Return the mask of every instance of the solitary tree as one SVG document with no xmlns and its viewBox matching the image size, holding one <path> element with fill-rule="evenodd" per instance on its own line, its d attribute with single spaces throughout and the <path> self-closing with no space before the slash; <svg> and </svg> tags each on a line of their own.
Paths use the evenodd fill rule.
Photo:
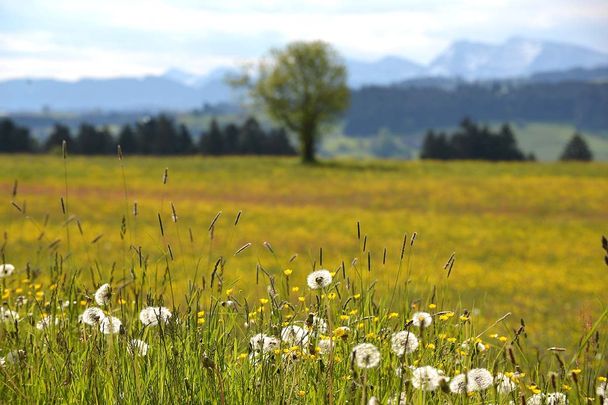
<svg viewBox="0 0 608 405">
<path fill-rule="evenodd" d="M 591 161 L 593 158 L 592 154 L 587 144 L 580 134 L 576 133 L 574 135 L 568 143 L 565 148 L 561 155 L 560 160 L 565 161 L 572 160 L 587 161 Z"/>
<path fill-rule="evenodd" d="M 256 69 L 256 78 L 252 83 L 249 77 L 237 84 L 249 85 L 251 97 L 262 106 L 271 118 L 298 135 L 302 160 L 307 163 L 314 162 L 316 143 L 321 134 L 320 125 L 334 120 L 346 109 L 349 99 L 349 91 L 346 83 L 347 75 L 346 68 L 336 51 L 327 43 L 321 41 L 305 42 L 299 41 L 289 44 L 285 49 L 275 49 L 270 52 L 269 57 L 260 62 Z"/>
</svg>

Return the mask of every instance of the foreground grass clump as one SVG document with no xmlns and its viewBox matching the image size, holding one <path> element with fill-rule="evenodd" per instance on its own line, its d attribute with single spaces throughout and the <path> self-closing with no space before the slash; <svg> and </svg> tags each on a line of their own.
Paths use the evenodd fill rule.
<svg viewBox="0 0 608 405">
<path fill-rule="evenodd" d="M 57 254 L 50 269 L 50 284 L 40 284 L 34 271 L 4 263 L 0 269 L 2 302 L 0 330 L 0 398 L 7 403 L 217 403 L 221 404 L 320 403 L 402 404 L 455 403 L 534 404 L 605 403 L 607 338 L 599 333 L 608 313 L 606 309 L 573 350 L 551 347 L 530 357 L 525 323 L 511 322 L 509 312 L 490 324 L 479 324 L 473 313 L 445 302 L 442 289 L 433 288 L 423 296 L 411 295 L 408 263 L 416 235 L 404 239 L 392 291 L 380 295 L 369 276 L 376 270 L 371 266 L 361 268 L 354 262 L 331 271 L 322 269 L 322 254 L 306 278 L 294 278 L 288 263 L 273 273 L 258 265 L 255 280 L 245 288 L 264 292 L 258 300 L 247 300 L 251 293 L 231 285 L 226 276 L 230 258 L 219 257 L 208 282 L 190 282 L 183 305 L 175 305 L 171 283 L 171 266 L 151 290 L 145 260 L 138 261 L 124 277 L 88 285 L 78 283 L 71 259 Z M 454 262 L 451 256 L 444 268 L 448 278 Z M 234 250 L 238 256 L 250 247 L 246 245 Z"/>
</svg>

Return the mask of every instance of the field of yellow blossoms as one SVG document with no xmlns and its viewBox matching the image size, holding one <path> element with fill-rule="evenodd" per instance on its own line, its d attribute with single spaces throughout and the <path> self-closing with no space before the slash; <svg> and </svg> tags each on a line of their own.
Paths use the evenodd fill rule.
<svg viewBox="0 0 608 405">
<path fill-rule="evenodd" d="M 0 243 L 0 374 L 0 398 L 7 403 L 78 403 L 89 402 L 144 403 L 309 403 L 414 404 L 439 403 L 528 404 L 605 403 L 606 394 L 608 301 L 601 235 L 607 233 L 608 164 L 514 164 L 348 161 L 305 167 L 290 159 L 260 158 L 67 158 L 48 156 L 3 156 L 0 160 L 0 225 L 4 231 Z"/>
</svg>

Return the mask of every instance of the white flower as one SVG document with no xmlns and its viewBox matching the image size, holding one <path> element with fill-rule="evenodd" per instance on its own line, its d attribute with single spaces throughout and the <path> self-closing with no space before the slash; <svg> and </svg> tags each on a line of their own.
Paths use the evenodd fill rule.
<svg viewBox="0 0 608 405">
<path fill-rule="evenodd" d="M 409 354 L 413 352 L 418 348 L 419 344 L 417 337 L 413 333 L 406 331 L 401 331 L 392 335 L 391 342 L 391 349 L 396 355 L 400 357 L 405 354 Z"/>
<path fill-rule="evenodd" d="M 26 352 L 23 350 L 13 350 L 8 353 L 5 357 L 0 358 L 0 366 L 3 367 L 8 363 L 9 364 L 14 364 L 19 362 L 25 360 L 26 356 Z"/>
<path fill-rule="evenodd" d="M 267 353 L 276 349 L 280 348 L 280 341 L 275 337 L 260 333 L 253 336 L 250 340 L 250 344 L 251 350 L 255 353 Z"/>
<path fill-rule="evenodd" d="M 565 394 L 555 392 L 557 393 L 551 393 L 547 394 L 541 393 L 533 395 L 526 403 L 529 405 L 568 405 L 568 400 Z"/>
<path fill-rule="evenodd" d="M 94 295 L 95 300 L 98 305 L 103 306 L 107 305 L 109 303 L 112 293 L 111 287 L 108 283 L 101 285 L 97 290 Z"/>
<path fill-rule="evenodd" d="M 146 307 L 140 311 L 139 319 L 144 326 L 155 326 L 159 324 L 159 321 L 166 324 L 172 316 L 172 314 L 167 307 Z"/>
<path fill-rule="evenodd" d="M 334 342 L 330 339 L 322 339 L 318 341 L 319 352 L 324 355 L 329 353 L 334 346 Z"/>
<path fill-rule="evenodd" d="M 458 394 L 467 392 L 467 383 L 465 374 L 458 374 L 451 379 L 449 385 L 450 392 Z"/>
<path fill-rule="evenodd" d="M 289 325 L 291 326 L 284 327 L 281 332 L 281 340 L 285 341 L 291 346 L 297 345 L 300 346 L 305 346 L 308 342 L 308 333 L 302 328 L 298 326 L 294 325 Z"/>
<path fill-rule="evenodd" d="M 19 320 L 19 314 L 15 311 L 1 307 L 0 308 L 0 321 L 5 322 L 14 322 Z"/>
<path fill-rule="evenodd" d="M 127 348 L 128 352 L 132 355 L 136 355 L 144 357 L 147 353 L 149 347 L 148 344 L 141 340 L 137 339 L 131 339 Z"/>
<path fill-rule="evenodd" d="M 606 392 L 608 389 L 608 382 L 606 381 L 602 381 L 604 382 L 600 382 L 596 389 L 596 394 L 599 396 L 606 398 Z"/>
<path fill-rule="evenodd" d="M 514 382 L 508 377 L 502 373 L 499 372 L 496 376 L 493 383 L 497 386 L 497 390 L 499 394 L 508 394 L 515 390 L 516 386 Z"/>
<path fill-rule="evenodd" d="M 322 318 L 315 315 L 313 317 L 313 321 L 312 325 L 314 330 L 324 334 L 325 333 L 327 332 L 327 322 Z"/>
<path fill-rule="evenodd" d="M 109 316 L 102 319 L 99 324 L 101 332 L 105 334 L 115 334 L 120 332 L 122 327 L 122 323 L 117 317 Z"/>
<path fill-rule="evenodd" d="M 433 367 L 429 366 L 422 366 L 424 367 L 419 367 L 413 370 L 412 374 L 413 374 L 411 381 L 413 386 L 418 389 L 421 389 L 425 391 L 432 391 L 436 390 L 439 386 L 441 379 L 439 371 Z"/>
<path fill-rule="evenodd" d="M 36 327 L 37 329 L 42 330 L 52 325 L 52 324 L 57 325 L 59 324 L 59 320 L 60 319 L 49 316 L 44 316 L 38 323 L 37 321 Z"/>
<path fill-rule="evenodd" d="M 95 307 L 89 307 L 82 313 L 81 318 L 82 322 L 89 325 L 96 325 L 100 323 L 105 317 L 105 313 L 99 308 Z"/>
<path fill-rule="evenodd" d="M 315 271 L 311 273 L 307 276 L 307 282 L 308 286 L 312 289 L 317 289 L 324 288 L 330 285 L 332 281 L 332 277 L 331 273 L 327 270 L 322 269 L 322 270 Z"/>
<path fill-rule="evenodd" d="M 493 384 L 494 378 L 492 374 L 488 370 L 484 368 L 476 368 L 468 371 L 467 376 L 468 383 L 467 384 L 467 391 L 471 392 L 484 390 L 488 388 Z"/>
<path fill-rule="evenodd" d="M 388 399 L 387 405 L 406 405 L 407 401 L 406 393 L 402 391 L 400 395 L 395 394 L 395 395 Z"/>
<path fill-rule="evenodd" d="M 15 268 L 12 264 L 0 264 L 0 278 L 3 278 L 9 276 L 14 272 Z"/>
<path fill-rule="evenodd" d="M 355 365 L 360 368 L 373 368 L 378 366 L 380 361 L 380 353 L 378 349 L 373 344 L 367 343 L 361 343 L 354 347 L 352 353 L 354 357 L 355 361 Z"/>
<path fill-rule="evenodd" d="M 367 405 L 381 405 L 381 402 L 374 396 L 373 396 L 368 400 Z"/>
<path fill-rule="evenodd" d="M 425 328 L 430 326 L 432 322 L 432 317 L 429 313 L 425 312 L 415 312 L 412 317 L 412 321 L 413 325 L 417 327 L 421 327 Z"/>
</svg>

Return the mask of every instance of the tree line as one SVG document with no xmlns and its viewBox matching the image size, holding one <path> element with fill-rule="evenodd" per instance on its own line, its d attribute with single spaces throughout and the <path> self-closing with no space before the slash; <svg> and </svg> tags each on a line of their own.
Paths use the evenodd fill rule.
<svg viewBox="0 0 608 405">
<path fill-rule="evenodd" d="M 525 154 L 519 147 L 511 127 L 507 123 L 503 124 L 499 130 L 495 131 L 486 126 L 481 126 L 466 117 L 460 124 L 459 128 L 451 134 L 429 130 L 426 134 L 423 141 L 420 154 L 420 159 L 457 160 L 521 161 L 526 160 L 537 160 L 533 153 Z M 580 134 L 575 133 L 562 152 L 559 159 L 565 161 L 572 160 L 589 161 L 593 159 L 592 154 L 584 138 Z"/>
<path fill-rule="evenodd" d="M 592 130 L 608 130 L 608 83 L 587 83 L 565 82 L 563 83 L 538 83 L 521 85 L 504 83 L 460 84 L 453 88 L 446 88 L 427 86 L 416 87 L 384 86 L 372 86 L 353 91 L 351 95 L 351 104 L 345 115 L 345 123 L 344 132 L 349 135 L 362 137 L 376 134 L 383 128 L 393 133 L 403 134 L 414 133 L 434 127 L 451 127 L 465 116 L 484 122 L 555 122 L 571 124 L 578 128 Z"/>
<path fill-rule="evenodd" d="M 184 155 L 200 153 L 206 155 L 245 155 L 249 154 L 268 155 L 293 155 L 297 152 L 290 142 L 287 133 L 281 128 L 264 129 L 254 117 L 247 118 L 241 125 L 231 123 L 223 127 L 214 119 L 210 122 L 209 129 L 201 134 L 196 142 L 185 125 L 176 123 L 168 116 L 162 114 L 154 117 L 143 119 L 133 125 L 123 125 L 117 135 L 112 134 L 108 126 L 98 127 L 83 122 L 73 134 L 68 126 L 56 123 L 45 141 L 39 144 L 32 136 L 28 128 L 18 126 L 10 118 L 0 119 L 0 152 L 26 153 L 51 152 L 61 149 L 64 139 L 71 153 L 87 155 L 115 154 L 117 145 L 121 145 L 122 151 L 127 154 L 142 155 Z"/>
</svg>

